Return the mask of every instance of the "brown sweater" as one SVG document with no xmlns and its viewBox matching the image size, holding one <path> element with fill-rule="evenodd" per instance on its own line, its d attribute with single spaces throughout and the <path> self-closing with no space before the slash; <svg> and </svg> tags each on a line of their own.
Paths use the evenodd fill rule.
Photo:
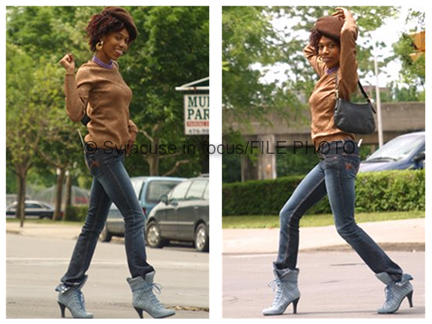
<svg viewBox="0 0 432 324">
<path fill-rule="evenodd" d="M 355 139 L 354 134 L 344 132 L 336 127 L 334 123 L 335 89 L 335 72 L 328 74 L 328 69 L 323 61 L 318 59 L 313 46 L 309 45 L 304 48 L 304 55 L 320 77 L 309 99 L 312 120 L 311 125 L 311 136 L 317 149 L 320 143 L 326 141 L 328 142 L 346 139 Z M 340 57 L 339 68 L 337 72 L 338 76 L 339 90 L 339 97 L 349 100 L 352 93 L 356 90 L 358 77 L 357 71 L 356 50 L 357 27 L 354 20 L 351 16 L 347 17 L 341 31 L 340 44 Z"/>
<path fill-rule="evenodd" d="M 129 106 L 132 96 L 132 90 L 127 86 L 119 72 L 118 64 L 115 62 L 112 69 L 103 68 L 93 61 L 88 61 L 79 68 L 75 79 L 73 74 L 66 74 L 65 79 L 66 111 L 72 121 L 77 122 L 82 119 L 86 111 L 91 120 L 87 125 L 88 133 L 85 138 L 85 142 L 92 142 L 96 143 L 97 147 L 103 149 L 108 147 L 121 149 L 125 149 L 130 140 L 134 141 L 136 137 L 137 129 L 136 125 L 130 120 L 129 113 Z"/>
</svg>

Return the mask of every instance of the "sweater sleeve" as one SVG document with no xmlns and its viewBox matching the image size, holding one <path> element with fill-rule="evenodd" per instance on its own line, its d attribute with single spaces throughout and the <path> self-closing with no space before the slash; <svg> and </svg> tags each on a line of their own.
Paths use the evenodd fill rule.
<svg viewBox="0 0 432 324">
<path fill-rule="evenodd" d="M 342 28 L 341 33 L 340 42 L 341 46 L 340 51 L 340 67 L 338 72 L 339 96 L 344 99 L 349 100 L 351 95 L 357 88 L 358 77 L 357 70 L 358 64 L 356 58 L 356 42 L 358 31 L 354 18 L 350 15 L 345 17 L 345 22 Z"/>
<path fill-rule="evenodd" d="M 66 108 L 67 114 L 72 121 L 77 122 L 83 118 L 85 114 L 91 87 L 90 77 L 85 69 L 79 69 L 75 79 L 73 74 L 66 74 L 65 79 L 64 90 L 66 97 Z"/>
<path fill-rule="evenodd" d="M 324 64 L 322 61 L 318 60 L 318 56 L 315 49 L 312 45 L 308 44 L 303 50 L 305 58 L 307 59 L 309 63 L 314 69 L 320 77 L 324 74 Z"/>
</svg>

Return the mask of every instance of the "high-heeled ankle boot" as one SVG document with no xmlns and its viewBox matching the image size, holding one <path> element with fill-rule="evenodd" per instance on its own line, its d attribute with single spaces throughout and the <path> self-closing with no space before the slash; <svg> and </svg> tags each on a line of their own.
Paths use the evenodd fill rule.
<svg viewBox="0 0 432 324">
<path fill-rule="evenodd" d="M 140 277 L 132 278 L 126 278 L 131 288 L 133 295 L 133 305 L 135 309 L 138 313 L 141 319 L 143 316 L 143 310 L 155 318 L 162 318 L 174 315 L 175 311 L 170 309 L 166 309 L 159 301 L 153 292 L 154 287 L 159 293 L 161 289 L 159 284 L 154 284 L 154 279 L 155 271 L 146 274 L 145 278 Z"/>
<path fill-rule="evenodd" d="M 58 299 L 58 303 L 61 310 L 61 315 L 63 319 L 65 316 L 65 308 L 68 308 L 74 318 L 93 318 L 93 314 L 86 311 L 84 297 L 81 291 L 81 289 L 87 280 L 87 275 L 84 279 L 77 287 L 72 286 L 72 287 L 61 284 L 54 289 L 59 292 Z"/>
<path fill-rule="evenodd" d="M 376 274 L 376 277 L 386 285 L 385 291 L 386 299 L 382 308 L 378 309 L 378 314 L 387 314 L 396 312 L 399 308 L 404 298 L 407 297 L 410 307 L 413 307 L 412 298 L 413 291 L 413 287 L 409 280 L 413 280 L 413 278 L 410 274 L 403 274 L 400 281 L 396 281 L 392 279 L 388 273 L 383 272 Z"/>
<path fill-rule="evenodd" d="M 275 280 L 271 282 L 270 286 L 274 286 L 276 283 L 277 289 L 276 294 L 273 302 L 271 307 L 263 310 L 263 315 L 279 315 L 284 313 L 289 304 L 293 303 L 293 313 L 296 314 L 297 312 L 297 305 L 300 298 L 300 293 L 298 287 L 298 279 L 299 269 L 293 269 L 295 270 L 288 269 L 282 270 L 274 269 Z"/>
</svg>

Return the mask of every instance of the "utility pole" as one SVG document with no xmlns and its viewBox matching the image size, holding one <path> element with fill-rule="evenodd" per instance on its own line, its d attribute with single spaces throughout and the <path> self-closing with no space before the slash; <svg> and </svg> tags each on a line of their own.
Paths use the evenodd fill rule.
<svg viewBox="0 0 432 324">
<path fill-rule="evenodd" d="M 373 47 L 374 66 L 376 79 L 376 97 L 377 113 L 378 135 L 378 140 L 379 147 L 380 149 L 383 145 L 383 134 L 382 123 L 381 104 L 380 95 L 379 80 L 378 63 L 377 58 L 377 54 L 376 45 L 371 34 L 371 36 Z"/>
</svg>

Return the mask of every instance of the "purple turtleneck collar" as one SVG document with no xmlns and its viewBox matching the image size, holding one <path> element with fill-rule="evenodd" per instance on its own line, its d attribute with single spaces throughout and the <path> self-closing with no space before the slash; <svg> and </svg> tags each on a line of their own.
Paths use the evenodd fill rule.
<svg viewBox="0 0 432 324">
<path fill-rule="evenodd" d="M 112 69 L 113 65 L 113 61 L 111 59 L 109 64 L 105 63 L 96 57 L 96 55 L 94 55 L 92 59 L 92 61 L 93 61 L 97 64 L 104 68 L 108 69 Z"/>
<path fill-rule="evenodd" d="M 326 74 L 331 74 L 335 72 L 339 69 L 339 66 L 338 66 L 331 68 L 326 71 Z"/>
</svg>

